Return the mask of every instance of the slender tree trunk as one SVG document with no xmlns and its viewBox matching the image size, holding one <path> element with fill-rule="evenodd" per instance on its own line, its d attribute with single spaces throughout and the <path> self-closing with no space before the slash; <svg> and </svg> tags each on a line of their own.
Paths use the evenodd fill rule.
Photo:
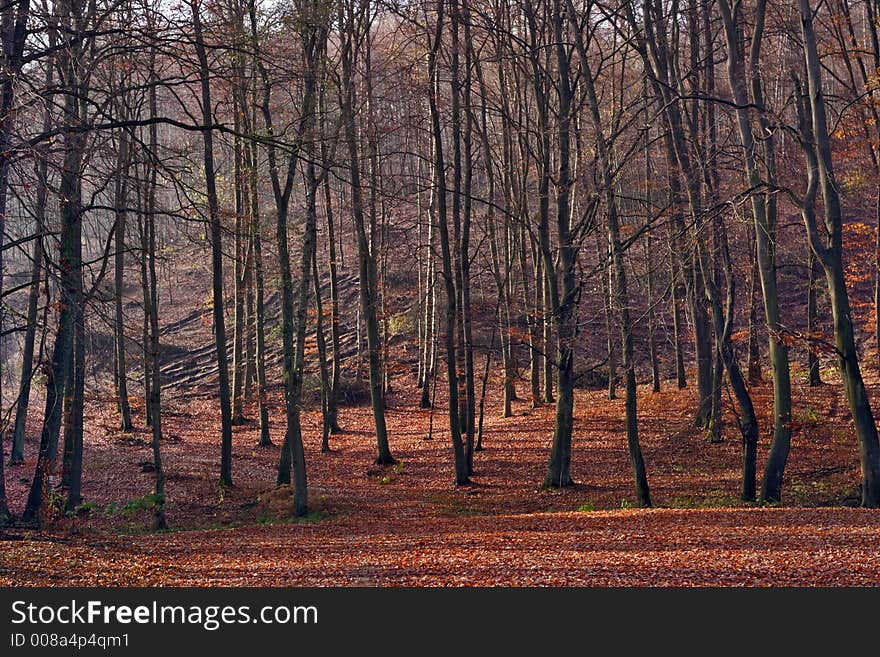
<svg viewBox="0 0 880 657">
<path fill-rule="evenodd" d="M 435 213 L 434 202 L 434 197 L 436 193 L 432 188 L 430 207 L 429 211 L 431 218 L 428 229 L 426 246 L 427 254 L 427 260 L 425 282 L 424 347 L 424 354 L 425 370 L 421 394 L 420 408 L 431 408 L 431 400 L 430 389 L 431 381 L 436 379 L 435 373 L 436 355 L 436 317 L 437 299 L 434 244 L 436 240 L 433 228 L 435 224 L 433 217 Z"/>
<path fill-rule="evenodd" d="M 644 257 L 646 269 L 647 301 L 648 307 L 648 348 L 651 373 L 652 391 L 659 392 L 661 388 L 661 382 L 656 335 L 655 290 L 654 271 L 654 263 L 652 257 L 652 238 L 651 227 L 653 219 L 652 214 L 652 162 L 651 155 L 650 134 L 646 130 L 644 151 L 645 159 L 645 223 L 646 231 L 645 238 Z M 647 116 L 648 109 L 647 102 L 648 95 L 647 80 L 645 80 L 644 88 L 645 102 L 644 110 Z"/>
<path fill-rule="evenodd" d="M 330 429 L 329 402 L 331 391 L 331 383 L 327 363 L 327 355 L 326 340 L 324 332 L 323 309 L 323 303 L 321 295 L 319 272 L 317 264 L 317 248 L 314 253 L 312 274 L 314 285 L 316 316 L 316 337 L 321 387 L 322 430 L 321 451 L 326 453 L 330 451 L 329 438 Z"/>
<path fill-rule="evenodd" d="M 165 530 L 167 526 L 165 509 L 164 471 L 161 450 L 162 433 L 161 414 L 161 373 L 159 365 L 159 353 L 160 349 L 158 315 L 158 289 L 155 262 L 155 218 L 152 208 L 147 213 L 146 228 L 148 235 L 149 274 L 150 288 L 149 293 L 151 304 L 149 309 L 150 339 L 150 358 L 153 365 L 151 369 L 152 381 L 150 397 L 152 439 L 151 444 L 154 472 L 153 528 L 157 530 Z M 151 188 L 156 184 L 153 180 Z"/>
<path fill-rule="evenodd" d="M 212 279 L 214 331 L 219 380 L 219 398 L 221 414 L 221 448 L 220 485 L 226 487 L 232 486 L 232 419 L 224 310 L 223 275 L 222 228 L 220 222 L 214 163 L 213 129 L 205 129 L 203 133 L 204 166 L 209 216 L 209 224 L 212 255 Z M 200 69 L 202 120 L 205 126 L 213 126 L 212 107 L 210 88 L 210 72 L 203 35 L 198 0 L 190 0 L 192 14 L 194 43 Z"/>
<path fill-rule="evenodd" d="M 593 76 L 582 34 L 578 30 L 575 8 L 572 0 L 566 0 L 574 33 L 574 40 L 580 56 L 581 80 L 585 88 L 590 116 L 594 132 L 599 173 L 601 178 L 607 221 L 613 285 L 613 299 L 620 326 L 622 365 L 624 370 L 626 430 L 629 457 L 634 478 L 636 497 L 640 507 L 651 508 L 651 501 L 644 460 L 640 444 L 638 429 L 637 396 L 633 340 L 626 269 L 620 235 L 618 201 L 615 191 L 616 186 L 611 162 L 612 146 L 607 142 Z M 562 38 L 561 15 L 556 20 L 557 42 Z M 554 8 L 561 13 L 561 0 L 554 0 Z"/>
<path fill-rule="evenodd" d="M 74 415 L 74 398 L 75 378 L 72 374 L 65 383 L 64 391 L 62 428 L 63 432 L 62 465 L 60 490 L 68 490 L 70 483 L 70 475 L 74 453 L 74 445 L 75 439 L 73 427 Z M 74 334 L 74 345 L 68 356 L 69 360 L 68 366 L 70 373 L 74 372 L 76 361 L 75 353 L 76 345 L 76 335 Z"/>
<path fill-rule="evenodd" d="M 254 234 L 255 278 L 256 296 L 256 368 L 259 410 L 260 446 L 269 446 L 273 444 L 270 435 L 265 361 L 266 357 L 265 332 L 264 278 L 262 261 L 261 232 L 259 221 L 255 219 Z"/>
<path fill-rule="evenodd" d="M 146 239 L 144 234 L 146 217 L 138 217 L 138 229 L 141 236 L 142 249 L 139 263 L 143 307 L 142 328 L 143 383 L 144 389 L 145 417 L 145 427 L 152 427 L 152 413 L 150 404 L 152 383 L 152 360 L 150 356 L 149 317 L 147 310 L 150 305 L 149 295 L 148 262 L 143 246 Z M 145 178 L 147 189 L 143 191 L 138 185 L 138 207 L 143 208 L 143 197 L 146 197 L 148 203 L 150 194 L 155 192 L 151 190 L 149 181 L 153 168 L 148 162 Z"/>
<path fill-rule="evenodd" d="M 331 363 L 331 373 L 330 392 L 327 402 L 328 420 L 330 433 L 335 434 L 341 431 L 338 421 L 338 409 L 340 389 L 341 361 L 339 305 L 336 241 L 330 182 L 330 176 L 325 174 L 323 183 L 325 212 L 327 232 L 330 305 Z M 326 170 L 327 163 L 326 144 L 322 141 L 321 149 L 323 162 Z"/>
<path fill-rule="evenodd" d="M 0 247 L 5 242 L 8 186 L 10 165 L 11 139 L 15 125 L 15 82 L 21 72 L 23 63 L 22 59 L 27 38 L 27 27 L 30 5 L 29 0 L 18 0 L 20 2 L 6 6 L 2 10 L 2 47 L 3 81 L 0 87 Z M 7 505 L 4 464 L 5 457 L 4 432 L 0 432 L 0 526 L 4 525 L 12 518 Z M 4 264 L 3 259 L 4 249 L 0 248 L 0 294 L 4 292 L 3 285 Z M 3 314 L 0 308 L 0 329 L 2 329 Z M 50 60 L 47 67 L 52 67 L 54 63 Z"/>
<path fill-rule="evenodd" d="M 819 263 L 811 249 L 808 256 L 808 279 L 807 328 L 808 336 L 813 337 L 817 331 L 818 316 L 817 307 L 817 295 L 816 282 L 819 275 Z M 822 385 L 820 369 L 820 360 L 818 354 L 811 344 L 807 344 L 807 366 L 809 374 L 809 387 L 817 387 Z"/>
<path fill-rule="evenodd" d="M 128 174 L 130 166 L 129 134 L 123 129 L 119 138 L 115 195 L 116 218 L 115 237 L 115 275 L 114 279 L 115 299 L 115 331 L 116 344 L 115 358 L 116 364 L 117 398 L 120 417 L 120 431 L 129 432 L 133 427 L 127 388 L 127 372 L 125 342 L 125 318 L 123 310 L 124 278 L 126 245 L 125 238 L 127 214 L 126 206 L 128 201 Z"/>
<path fill-rule="evenodd" d="M 270 434 L 266 375 L 265 316 L 264 289 L 265 289 L 262 251 L 262 229 L 258 190 L 259 184 L 257 166 L 258 151 L 256 143 L 245 143 L 245 165 L 248 175 L 250 190 L 249 199 L 251 204 L 250 213 L 250 225 L 253 260 L 255 315 L 254 327 L 255 339 L 255 360 L 260 439 L 257 444 L 262 447 L 273 445 Z M 256 117 L 252 118 L 252 124 L 256 125 Z"/>
<path fill-rule="evenodd" d="M 43 221 L 45 217 L 45 210 L 47 191 L 45 184 L 45 161 L 39 165 L 44 175 L 40 178 L 36 208 L 37 221 L 36 234 L 32 248 L 32 267 L 27 310 L 27 324 L 22 355 L 21 373 L 12 442 L 10 465 L 21 465 L 24 461 L 24 441 L 32 378 L 34 353 L 38 323 L 38 310 L 40 291 L 40 283 L 43 272 L 42 262 L 44 257 L 42 243 Z"/>
<path fill-rule="evenodd" d="M 541 406 L 543 402 L 541 385 L 542 363 L 542 355 L 546 347 L 542 345 L 544 321 L 541 312 L 541 304 L 544 284 L 542 260 L 538 246 L 532 241 L 531 253 L 532 257 L 532 271 L 534 286 L 534 293 L 529 311 L 530 373 L 530 391 L 533 409 Z"/>
<path fill-rule="evenodd" d="M 67 479 L 65 483 L 67 490 L 66 512 L 73 512 L 82 501 L 83 438 L 84 424 L 85 341 L 85 334 L 82 297 L 81 295 L 77 305 L 77 314 L 75 319 L 71 402 L 69 431 L 70 435 L 65 434 L 65 447 L 69 446 L 70 451 L 65 450 L 65 460 Z M 82 293 L 82 283 L 80 279 L 80 296 Z"/>
<path fill-rule="evenodd" d="M 875 215 L 877 222 L 877 228 L 875 242 L 875 280 L 874 295 L 875 317 L 875 348 L 877 353 L 876 358 L 876 363 L 878 371 L 880 371 L 880 184 L 878 184 L 875 203 Z"/>
<path fill-rule="evenodd" d="M 234 262 L 233 269 L 234 285 L 233 289 L 234 309 L 233 359 L 232 368 L 232 424 L 239 425 L 244 424 L 243 399 L 245 376 L 244 350 L 245 318 L 245 270 L 248 251 L 245 247 L 246 241 L 244 226 L 244 178 L 242 170 L 242 146 L 240 137 L 234 136 L 234 163 L 235 213 L 233 257 Z M 237 134 L 241 131 L 240 115 L 244 112 L 237 100 L 239 94 L 234 94 L 233 112 L 234 116 L 234 128 Z"/>
<path fill-rule="evenodd" d="M 607 398 L 614 401 L 617 397 L 617 365 L 616 361 L 617 355 L 614 338 L 614 311 L 612 297 L 615 271 L 612 267 L 608 266 L 602 279 L 602 292 L 604 316 L 607 366 L 608 377 L 607 386 Z M 610 264 L 607 249 L 603 249 L 602 239 L 596 234 L 597 256 L 599 262 Z"/>
<path fill-rule="evenodd" d="M 437 58 L 442 40 L 445 0 L 436 0 L 436 28 L 428 58 L 429 104 L 431 119 L 434 166 L 434 185 L 437 191 L 437 221 L 441 251 L 441 258 L 446 295 L 446 315 L 445 340 L 448 386 L 449 424 L 455 464 L 455 485 L 469 484 L 467 461 L 461 433 L 458 392 L 458 381 L 455 334 L 457 293 L 456 293 L 448 223 L 446 197 L 447 193 L 441 124 L 437 100 L 438 89 Z"/>
<path fill-rule="evenodd" d="M 542 342 L 543 350 L 542 364 L 543 370 L 543 402 L 549 404 L 554 403 L 554 386 L 552 350 L 553 346 L 553 329 L 550 286 L 550 281 L 543 270 L 541 285 L 542 293 L 542 304 L 543 336 Z"/>
<path fill-rule="evenodd" d="M 465 392 L 466 461 L 469 475 L 473 475 L 473 460 L 476 436 L 476 391 L 471 302 L 470 244 L 472 216 L 473 158 L 473 116 L 471 100 L 472 78 L 472 38 L 467 0 L 460 0 L 459 19 L 463 19 L 465 43 L 465 62 L 462 94 L 464 118 L 463 144 L 463 183 L 462 187 L 463 211 L 460 250 L 461 281 L 462 285 L 461 296 L 462 303 L 461 314 L 464 356 Z"/>
<path fill-rule="evenodd" d="M 668 135 L 669 131 L 664 129 L 665 154 L 668 185 L 668 202 L 672 216 L 667 233 L 670 275 L 670 290 L 669 294 L 673 326 L 674 356 L 677 388 L 681 390 L 687 388 L 687 375 L 685 367 L 684 344 L 684 322 L 680 303 L 684 295 L 683 272 L 683 257 L 680 252 L 679 243 L 684 222 L 681 215 L 681 193 L 679 180 L 674 159 L 674 154 L 671 150 L 671 139 Z"/>
<path fill-rule="evenodd" d="M 759 321 L 759 313 L 757 295 L 760 282 L 756 246 L 752 243 L 752 264 L 749 282 L 749 309 L 748 332 L 747 371 L 748 382 L 751 386 L 760 384 L 762 377 L 760 354 L 760 346 L 758 333 Z M 750 234 L 754 237 L 754 230 Z"/>
<path fill-rule="evenodd" d="M 494 322 L 492 330 L 489 347 L 486 354 L 482 378 L 477 427 L 477 434 L 475 451 L 483 451 L 483 425 L 486 393 L 492 357 L 495 347 L 495 341 L 496 325 Z M 496 305 L 495 316 L 499 311 L 499 307 Z"/>
<path fill-rule="evenodd" d="M 148 401 L 149 414 L 151 418 L 152 440 L 151 444 L 154 470 L 154 486 L 153 525 L 156 530 L 166 530 L 164 471 L 161 449 L 162 432 L 161 415 L 161 375 L 159 357 L 160 350 L 159 311 L 159 296 L 155 262 L 156 250 L 155 229 L 157 174 L 157 167 L 151 163 L 149 169 L 148 184 L 142 242 L 142 258 L 149 261 L 147 282 L 149 290 L 145 297 L 145 313 L 149 319 L 149 362 L 153 364 L 151 371 L 151 383 Z M 156 82 L 156 50 L 151 50 L 150 59 L 150 85 L 149 99 L 150 115 L 154 117 L 158 115 Z M 158 130 L 155 123 L 149 127 L 150 152 L 155 154 L 158 141 Z"/>
<path fill-rule="evenodd" d="M 381 344 L 377 314 L 377 280 L 375 254 L 370 249 L 371 240 L 367 233 L 361 187 L 359 150 L 354 108 L 357 104 L 354 78 L 355 54 L 353 41 L 357 35 L 348 34 L 342 56 L 342 87 L 341 92 L 343 123 L 348 150 L 350 170 L 351 202 L 359 253 L 360 303 L 366 331 L 369 367 L 371 398 L 377 445 L 376 464 L 392 464 L 396 462 L 390 450 L 386 425 L 383 392 L 383 380 L 381 362 Z M 348 21 L 348 30 L 355 30 L 353 16 Z"/>
<path fill-rule="evenodd" d="M 253 272 L 253 235 L 251 223 L 249 218 L 247 229 L 248 235 L 246 241 L 247 256 L 244 275 L 245 299 L 245 325 L 244 348 L 245 352 L 244 359 L 245 363 L 244 384 L 244 399 L 252 402 L 254 395 L 254 387 L 256 380 L 255 322 L 255 288 Z"/>
</svg>

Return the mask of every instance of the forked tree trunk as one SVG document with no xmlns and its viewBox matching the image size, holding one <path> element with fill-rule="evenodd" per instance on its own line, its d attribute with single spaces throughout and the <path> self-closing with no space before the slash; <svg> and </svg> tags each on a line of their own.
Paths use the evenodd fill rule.
<svg viewBox="0 0 880 657">
<path fill-rule="evenodd" d="M 644 459 L 640 444 L 638 428 L 637 395 L 631 315 L 629 308 L 630 303 L 623 249 L 621 242 L 616 184 L 612 167 L 612 146 L 606 139 L 592 71 L 582 33 L 578 29 L 573 0 L 566 0 L 573 29 L 582 74 L 581 79 L 586 91 L 587 104 L 595 138 L 597 160 L 604 198 L 608 231 L 608 240 L 611 258 L 610 267 L 614 284 L 612 292 L 616 313 L 619 319 L 622 362 L 624 372 L 626 429 L 628 452 L 634 479 L 636 498 L 640 507 L 648 508 L 652 506 Z M 556 39 L 562 40 L 561 17 L 556 19 Z M 560 0 L 555 0 L 557 11 L 561 11 Z"/>
<path fill-rule="evenodd" d="M 547 471 L 544 481 L 544 487 L 562 487 L 571 485 L 571 462 L 574 404 L 574 358 L 575 354 L 577 286 L 575 272 L 577 248 L 571 230 L 571 210 L 570 199 L 572 182 L 570 166 L 571 107 L 574 96 L 570 78 L 570 60 L 565 50 L 562 0 L 553 0 L 552 11 L 555 59 L 558 75 L 556 86 L 558 98 L 556 136 L 559 150 L 555 180 L 556 190 L 556 229 L 561 285 L 561 292 L 557 293 L 555 284 L 551 289 L 554 316 L 556 320 L 558 369 L 557 377 L 557 399 L 553 439 Z M 550 251 L 548 235 L 543 231 L 540 235 L 545 271 L 556 271 Z"/>
<path fill-rule="evenodd" d="M 750 49 L 750 78 L 752 85 L 751 98 L 745 85 L 747 81 L 744 58 L 739 45 L 741 36 L 738 17 L 728 4 L 728 0 L 720 0 L 719 5 L 724 23 L 728 49 L 728 79 L 731 92 L 737 105 L 737 122 L 749 187 L 753 190 L 751 201 L 756 240 L 758 265 L 763 293 L 765 314 L 769 335 L 769 347 L 774 389 L 774 432 L 763 478 L 761 495 L 765 501 L 780 502 L 784 472 L 790 448 L 791 436 L 791 391 L 788 350 L 782 339 L 776 274 L 775 243 L 776 206 L 774 196 L 757 193 L 763 183 L 757 162 L 757 147 L 748 108 L 750 101 L 762 108 L 763 102 L 757 66 L 760 51 L 766 0 L 759 0 L 757 18 Z M 775 172 L 772 131 L 767 128 L 764 146 L 767 174 L 772 185 Z"/>
<path fill-rule="evenodd" d="M 61 87 L 65 92 L 62 119 L 65 125 L 75 128 L 63 133 L 63 160 L 60 175 L 59 193 L 60 205 L 59 269 L 60 273 L 59 305 L 57 327 L 47 379 L 47 387 L 39 449 L 35 470 L 22 519 L 25 523 L 38 525 L 42 522 L 46 502 L 49 497 L 56 471 L 59 435 L 61 426 L 64 388 L 69 377 L 75 318 L 78 314 L 77 304 L 81 298 L 81 280 L 82 169 L 86 142 L 85 131 L 77 129 L 84 126 L 89 89 L 83 70 L 84 26 L 91 23 L 92 16 L 73 27 L 72 16 L 82 11 L 65 0 L 59 7 L 61 27 L 70 33 L 69 45 L 58 54 Z"/>
</svg>

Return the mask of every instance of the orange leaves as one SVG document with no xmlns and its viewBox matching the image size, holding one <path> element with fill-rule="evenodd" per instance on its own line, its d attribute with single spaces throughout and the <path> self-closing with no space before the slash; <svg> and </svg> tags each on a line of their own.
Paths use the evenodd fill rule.
<svg viewBox="0 0 880 657">
<path fill-rule="evenodd" d="M 279 389 L 268 391 L 273 447 L 259 447 L 256 421 L 234 427 L 235 487 L 221 494 L 217 486 L 219 427 L 216 399 L 169 394 L 163 419 L 168 521 L 174 533 L 147 532 L 148 512 L 107 514 L 109 505 L 119 508 L 151 491 L 152 475 L 139 466 L 151 457 L 142 415 L 136 411 L 137 440 L 123 440 L 114 431 L 86 435 L 85 496 L 96 508 L 87 517 L 63 518 L 42 536 L 15 529 L 21 540 L 0 541 L 0 584 L 84 585 L 297 586 L 588 585 L 880 585 L 880 530 L 875 511 L 840 508 L 851 503 L 861 474 L 843 393 L 838 385 L 794 389 L 793 443 L 782 500 L 792 508 L 754 508 L 738 502 L 741 447 L 734 416 L 725 402 L 724 442 L 710 446 L 691 420 L 697 386 L 679 390 L 668 381 L 658 394 L 639 388 L 640 431 L 653 495 L 661 510 L 629 510 L 633 497 L 624 426 L 624 399 L 608 401 L 604 390 L 577 390 L 572 465 L 576 485 L 556 492 L 540 488 L 553 426 L 553 405 L 532 408 L 523 388 L 510 418 L 500 418 L 501 372 L 493 371 L 484 420 L 484 451 L 476 454 L 473 486 L 451 486 L 452 460 L 442 385 L 433 412 L 433 440 L 426 441 L 432 411 L 417 407 L 419 392 L 403 365 L 391 359 L 391 370 L 398 372 L 386 409 L 391 446 L 400 463 L 393 467 L 374 466 L 375 439 L 370 406 L 342 406 L 339 419 L 346 432 L 330 437 L 331 453 L 320 453 L 320 413 L 308 411 L 301 415 L 309 479 L 310 517 L 294 522 L 285 515 L 286 493 L 273 491 L 284 421 Z M 772 422 L 772 389 L 768 383 L 751 388 L 761 428 L 759 467 L 766 456 Z M 112 398 L 88 401 L 87 427 L 115 424 Z M 27 486 L 10 475 L 10 502 L 19 509 Z M 253 401 L 243 409 L 250 420 L 257 416 Z M 33 435 L 26 446 L 30 456 L 36 447 Z"/>
<path fill-rule="evenodd" d="M 749 338 L 749 329 L 741 329 L 731 334 L 731 341 L 738 344 L 747 342 Z"/>
</svg>

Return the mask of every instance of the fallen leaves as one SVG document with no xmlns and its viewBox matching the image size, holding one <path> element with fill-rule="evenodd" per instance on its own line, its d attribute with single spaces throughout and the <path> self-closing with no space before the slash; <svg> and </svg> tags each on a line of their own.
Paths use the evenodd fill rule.
<svg viewBox="0 0 880 657">
<path fill-rule="evenodd" d="M 234 489 L 219 490 L 219 423 L 211 398 L 171 399 L 163 422 L 176 439 L 164 444 L 170 533 L 150 533 L 148 511 L 104 513 L 150 491 L 152 473 L 143 471 L 149 447 L 114 434 L 87 436 L 84 494 L 95 510 L 74 518 L 61 518 L 42 534 L 13 528 L 0 541 L 0 585 L 226 586 L 482 586 L 880 585 L 880 518 L 877 511 L 814 505 L 850 503 L 859 478 L 857 450 L 839 386 L 796 392 L 795 415 L 798 419 L 784 493 L 787 508 L 759 508 L 738 503 L 740 446 L 732 415 L 726 418 L 725 442 L 711 446 L 690 423 L 693 391 L 668 388 L 657 394 L 640 391 L 640 426 L 653 498 L 666 509 L 627 509 L 634 497 L 623 429 L 623 400 L 607 401 L 604 391 L 578 391 L 573 460 L 575 486 L 562 490 L 541 490 L 553 420 L 552 406 L 527 409 L 527 402 L 517 402 L 513 418 L 500 418 L 500 398 L 488 399 L 483 452 L 477 454 L 473 485 L 453 487 L 451 447 L 445 432 L 443 400 L 434 411 L 435 441 L 424 442 L 431 411 L 417 408 L 418 391 L 401 377 L 388 401 L 387 422 L 397 466 L 373 467 L 375 445 L 369 407 L 342 408 L 343 433 L 331 437 L 332 453 L 320 453 L 320 415 L 306 412 L 304 422 L 311 515 L 294 521 L 285 514 L 290 490 L 273 488 L 279 447 L 259 448 L 255 422 L 234 428 Z M 771 390 L 766 385 L 753 388 L 762 426 L 769 422 Z M 272 431 L 277 444 L 283 431 L 279 400 L 273 398 Z M 113 411 L 102 401 L 89 406 L 91 427 Z M 27 489 L 15 473 L 9 499 L 17 509 Z M 768 440 L 762 433 L 759 455 L 765 458 Z"/>
</svg>

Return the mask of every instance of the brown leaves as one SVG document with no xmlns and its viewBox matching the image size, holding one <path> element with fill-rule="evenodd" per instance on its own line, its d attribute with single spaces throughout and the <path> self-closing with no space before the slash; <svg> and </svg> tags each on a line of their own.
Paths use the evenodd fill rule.
<svg viewBox="0 0 880 657">
<path fill-rule="evenodd" d="M 118 511 L 151 490 L 151 476 L 139 466 L 149 458 L 149 446 L 123 441 L 117 434 L 86 436 L 85 496 L 96 506 L 90 514 L 60 520 L 44 535 L 15 529 L 19 540 L 3 540 L 0 550 L 0 584 L 142 585 L 303 585 L 454 586 L 477 585 L 880 585 L 880 527 L 876 512 L 849 508 L 859 477 L 858 457 L 839 386 L 795 390 L 793 445 L 783 493 L 787 508 L 754 508 L 737 502 L 741 449 L 733 415 L 725 414 L 725 442 L 710 446 L 690 421 L 696 391 L 667 388 L 655 394 L 639 389 L 640 427 L 653 498 L 664 510 L 627 510 L 634 497 L 623 426 L 623 400 L 607 401 L 604 391 L 577 391 L 572 488 L 556 491 L 540 489 L 553 421 L 553 406 L 530 409 L 528 401 L 515 402 L 513 418 L 500 418 L 500 376 L 492 379 L 485 420 L 484 451 L 476 455 L 473 486 L 452 486 L 452 462 L 441 386 L 434 414 L 434 441 L 424 442 L 431 411 L 416 408 L 418 393 L 407 373 L 396 379 L 386 415 L 397 466 L 373 466 L 375 443 L 369 406 L 340 409 L 344 433 L 331 437 L 332 453 L 320 454 L 320 415 L 309 411 L 303 416 L 311 514 L 301 521 L 288 518 L 289 490 L 273 488 L 283 421 L 279 397 L 270 395 L 273 448 L 257 448 L 257 423 L 235 427 L 233 490 L 218 489 L 219 423 L 215 400 L 208 398 L 171 399 L 163 421 L 170 438 L 163 445 L 167 472 L 168 520 L 175 533 L 150 533 L 148 510 Z M 773 391 L 763 384 L 752 389 L 762 430 L 758 466 L 767 453 Z M 89 404 L 89 427 L 113 422 L 111 403 Z M 19 509 L 27 488 L 12 475 L 10 501 Z M 246 406 L 246 417 L 255 417 L 255 407 Z M 826 503 L 837 508 L 807 508 Z"/>
</svg>

